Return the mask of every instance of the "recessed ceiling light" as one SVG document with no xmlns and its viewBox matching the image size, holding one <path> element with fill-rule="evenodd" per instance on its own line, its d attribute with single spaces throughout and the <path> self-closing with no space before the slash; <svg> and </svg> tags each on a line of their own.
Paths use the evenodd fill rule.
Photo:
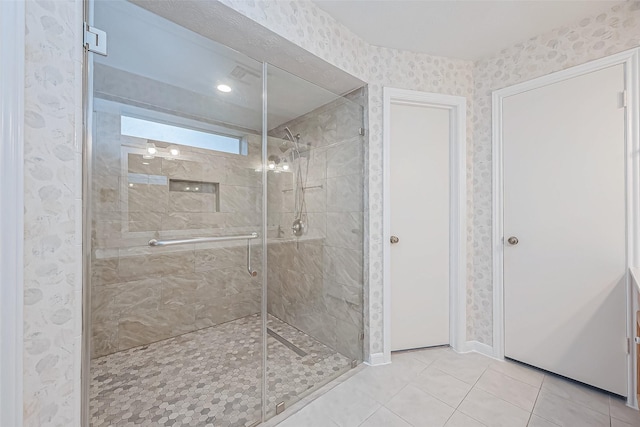
<svg viewBox="0 0 640 427">
<path fill-rule="evenodd" d="M 232 91 L 230 90 L 232 90 L 230 86 L 223 84 L 221 84 L 217 86 L 217 89 L 222 92 L 227 93 Z"/>
</svg>

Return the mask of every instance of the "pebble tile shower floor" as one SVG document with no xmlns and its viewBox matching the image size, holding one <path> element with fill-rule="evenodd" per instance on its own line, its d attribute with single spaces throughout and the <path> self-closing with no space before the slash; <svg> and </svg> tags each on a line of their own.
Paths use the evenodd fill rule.
<svg viewBox="0 0 640 427">
<path fill-rule="evenodd" d="M 121 426 L 194 426 L 239 427 L 251 426 L 261 418 L 261 323 L 258 314 L 141 347 L 131 349 L 94 359 L 91 363 L 90 413 L 92 427 Z M 273 316 L 269 316 L 268 327 L 308 354 L 303 357 L 272 337 L 268 335 L 267 412 L 274 413 L 276 403 L 283 401 L 288 402 L 316 385 L 323 384 L 349 369 L 351 360 Z"/>
</svg>

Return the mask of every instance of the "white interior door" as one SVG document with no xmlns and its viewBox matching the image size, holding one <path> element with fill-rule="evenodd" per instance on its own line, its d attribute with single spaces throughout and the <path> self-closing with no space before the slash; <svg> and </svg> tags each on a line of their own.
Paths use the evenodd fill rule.
<svg viewBox="0 0 640 427">
<path fill-rule="evenodd" d="M 413 104 L 392 103 L 390 118 L 390 211 L 391 235 L 399 237 L 399 242 L 391 245 L 390 267 L 391 299 L 391 350 L 399 350 L 449 344 L 449 180 L 450 110 Z"/>
<path fill-rule="evenodd" d="M 504 196 L 504 274 L 505 356 L 539 367 L 620 395 L 627 395 L 626 333 L 625 152 L 624 109 L 620 101 L 624 86 L 624 68 L 618 65 L 506 98 L 503 102 Z M 517 245 L 509 244 L 507 240 L 511 235 L 518 239 Z"/>
</svg>

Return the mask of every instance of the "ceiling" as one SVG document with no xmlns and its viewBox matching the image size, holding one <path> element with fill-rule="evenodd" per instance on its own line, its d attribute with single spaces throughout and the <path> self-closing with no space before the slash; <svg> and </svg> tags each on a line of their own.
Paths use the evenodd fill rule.
<svg viewBox="0 0 640 427">
<path fill-rule="evenodd" d="M 373 45 L 425 53 L 433 55 L 473 60 L 488 56 L 514 44 L 559 27 L 576 23 L 583 18 L 608 10 L 619 1 L 590 1 L 584 0 L 562 1 L 541 0 L 535 1 L 488 1 L 482 0 L 467 1 L 447 0 L 312 0 L 320 7 L 364 40 Z"/>
<path fill-rule="evenodd" d="M 261 63 L 130 2 L 105 0 L 95 2 L 95 26 L 108 33 L 108 56 L 95 55 L 95 89 L 100 97 L 139 106 L 144 105 L 186 115 L 244 129 L 259 130 L 262 126 L 262 107 L 263 75 Z M 267 76 L 268 98 L 267 116 L 269 129 L 278 126 L 337 99 L 338 95 L 270 65 Z M 222 93 L 215 88 L 218 84 L 226 84 L 232 88 L 230 93 Z M 354 79 L 346 79 L 345 86 L 350 88 L 358 82 Z"/>
</svg>

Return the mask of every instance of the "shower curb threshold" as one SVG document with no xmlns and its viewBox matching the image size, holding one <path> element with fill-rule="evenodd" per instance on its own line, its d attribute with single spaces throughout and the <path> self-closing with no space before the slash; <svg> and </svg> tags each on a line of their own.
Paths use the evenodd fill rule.
<svg viewBox="0 0 640 427">
<path fill-rule="evenodd" d="M 257 426 L 258 427 L 274 427 L 287 419 L 301 410 L 309 404 L 328 392 L 339 385 L 343 383 L 358 373 L 367 368 L 365 364 L 361 363 L 355 368 L 353 368 L 306 396 L 289 407 L 281 414 L 275 416 Z"/>
</svg>

